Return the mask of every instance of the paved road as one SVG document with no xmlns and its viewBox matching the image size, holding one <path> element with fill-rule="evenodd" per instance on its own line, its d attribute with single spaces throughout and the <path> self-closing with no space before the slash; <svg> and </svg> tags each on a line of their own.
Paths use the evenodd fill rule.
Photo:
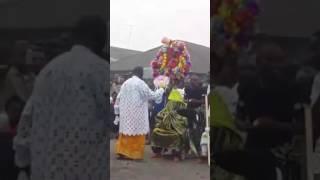
<svg viewBox="0 0 320 180">
<path fill-rule="evenodd" d="M 140 162 L 128 161 L 117 160 L 114 152 L 114 147 L 115 141 L 112 140 L 110 145 L 111 149 L 111 164 L 110 162 L 111 167 L 110 171 L 111 175 L 111 180 L 166 180 L 210 180 L 210 172 L 209 168 L 207 164 L 199 164 L 197 159 L 192 159 L 186 160 L 182 162 L 175 162 L 169 159 L 153 159 L 152 156 L 153 155 L 150 146 L 146 146 L 145 157 L 144 161 Z"/>
</svg>

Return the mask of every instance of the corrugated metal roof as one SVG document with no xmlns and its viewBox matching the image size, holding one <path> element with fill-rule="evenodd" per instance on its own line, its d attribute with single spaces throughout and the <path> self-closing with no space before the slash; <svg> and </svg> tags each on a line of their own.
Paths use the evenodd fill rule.
<svg viewBox="0 0 320 180">
<path fill-rule="evenodd" d="M 131 70 L 135 67 L 137 66 L 148 67 L 150 66 L 150 61 L 155 58 L 156 55 L 160 47 L 158 47 L 150 50 L 133 56 L 129 56 L 111 64 L 111 71 L 124 71 Z M 197 73 L 208 73 L 210 69 L 210 48 L 192 43 L 186 42 L 191 58 L 192 62 L 192 67 L 191 71 Z"/>
<path fill-rule="evenodd" d="M 121 59 L 141 53 L 142 52 L 127 49 L 115 47 L 110 47 L 110 62 L 113 63 L 119 61 Z"/>
</svg>

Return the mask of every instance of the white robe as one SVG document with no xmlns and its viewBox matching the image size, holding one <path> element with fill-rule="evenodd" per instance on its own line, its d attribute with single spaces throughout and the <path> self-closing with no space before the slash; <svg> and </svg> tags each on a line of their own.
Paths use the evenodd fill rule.
<svg viewBox="0 0 320 180">
<path fill-rule="evenodd" d="M 149 123 L 148 104 L 149 100 L 156 100 L 161 99 L 164 92 L 163 88 L 155 91 L 152 91 L 144 81 L 135 76 L 127 80 L 121 87 L 120 92 L 117 99 L 118 102 L 115 104 L 119 104 L 119 113 L 120 123 L 119 132 L 122 134 L 132 136 L 141 135 L 146 135 L 149 131 Z"/>
<path fill-rule="evenodd" d="M 16 164 L 21 167 L 31 163 L 31 180 L 104 180 L 108 178 L 108 153 L 109 149 L 107 139 L 107 126 L 109 95 L 107 95 L 108 90 L 109 67 L 108 63 L 83 46 L 74 46 L 71 51 L 57 57 L 47 66 L 40 73 L 36 81 L 32 95 L 25 108 L 20 122 L 18 128 L 18 134 L 14 140 L 14 148 L 16 151 Z"/>
</svg>

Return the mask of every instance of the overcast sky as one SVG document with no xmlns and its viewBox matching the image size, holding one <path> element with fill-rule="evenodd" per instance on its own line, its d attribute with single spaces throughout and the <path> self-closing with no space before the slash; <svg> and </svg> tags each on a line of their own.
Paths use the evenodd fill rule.
<svg viewBox="0 0 320 180">
<path fill-rule="evenodd" d="M 191 42 L 209 47 L 210 45 L 210 0 L 160 0 L 111 0 L 110 3 L 111 7 L 110 28 L 110 33 L 111 46 L 136 50 L 144 51 L 161 45 L 161 39 L 165 36 L 174 39 L 178 39 Z"/>
</svg>

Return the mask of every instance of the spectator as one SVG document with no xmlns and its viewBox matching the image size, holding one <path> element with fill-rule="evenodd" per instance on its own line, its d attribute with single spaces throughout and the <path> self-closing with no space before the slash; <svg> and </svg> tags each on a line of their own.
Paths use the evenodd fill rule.
<svg viewBox="0 0 320 180">
<path fill-rule="evenodd" d="M 74 29 L 74 33 L 75 43 L 71 50 L 59 56 L 51 61 L 40 73 L 38 77 L 31 97 L 28 101 L 22 115 L 19 125 L 17 135 L 14 140 L 14 148 L 16 152 L 16 163 L 20 168 L 31 164 L 31 180 L 52 180 L 71 179 L 86 180 L 91 179 L 100 180 L 104 180 L 108 178 L 108 154 L 106 153 L 109 149 L 107 140 L 108 122 L 109 88 L 105 85 L 108 81 L 109 71 L 109 66 L 107 62 L 98 55 L 101 54 L 106 38 L 106 27 L 105 20 L 95 16 L 89 16 L 82 19 L 77 23 Z"/>
<path fill-rule="evenodd" d="M 0 144 L 1 148 L 0 153 L 0 179 L 3 180 L 13 180 L 17 178 L 18 173 L 18 169 L 14 164 L 14 152 L 12 148 L 12 143 L 13 139 L 16 134 L 16 128 L 18 124 L 22 111 L 23 111 L 24 103 L 19 97 L 15 96 L 13 96 L 6 102 L 5 107 L 5 113 L 1 115 L 3 119 L 3 125 L 0 129 Z"/>
<path fill-rule="evenodd" d="M 294 131 L 294 127 L 292 123 L 294 103 L 295 103 L 293 98 L 295 94 L 285 77 L 284 72 L 282 68 L 286 61 L 283 51 L 276 44 L 266 44 L 260 48 L 257 54 L 258 76 L 249 82 L 253 83 L 247 88 L 245 92 L 240 91 L 240 98 L 244 104 L 246 110 L 247 116 L 252 123 L 252 127 L 247 130 L 247 139 L 244 150 L 232 151 L 227 151 L 220 153 L 215 153 L 214 158 L 216 163 L 227 170 L 241 175 L 245 177 L 249 180 L 254 180 L 258 179 L 263 180 L 275 180 L 276 177 L 275 172 L 277 161 L 272 153 L 271 149 L 278 147 L 291 140 Z"/>
</svg>

